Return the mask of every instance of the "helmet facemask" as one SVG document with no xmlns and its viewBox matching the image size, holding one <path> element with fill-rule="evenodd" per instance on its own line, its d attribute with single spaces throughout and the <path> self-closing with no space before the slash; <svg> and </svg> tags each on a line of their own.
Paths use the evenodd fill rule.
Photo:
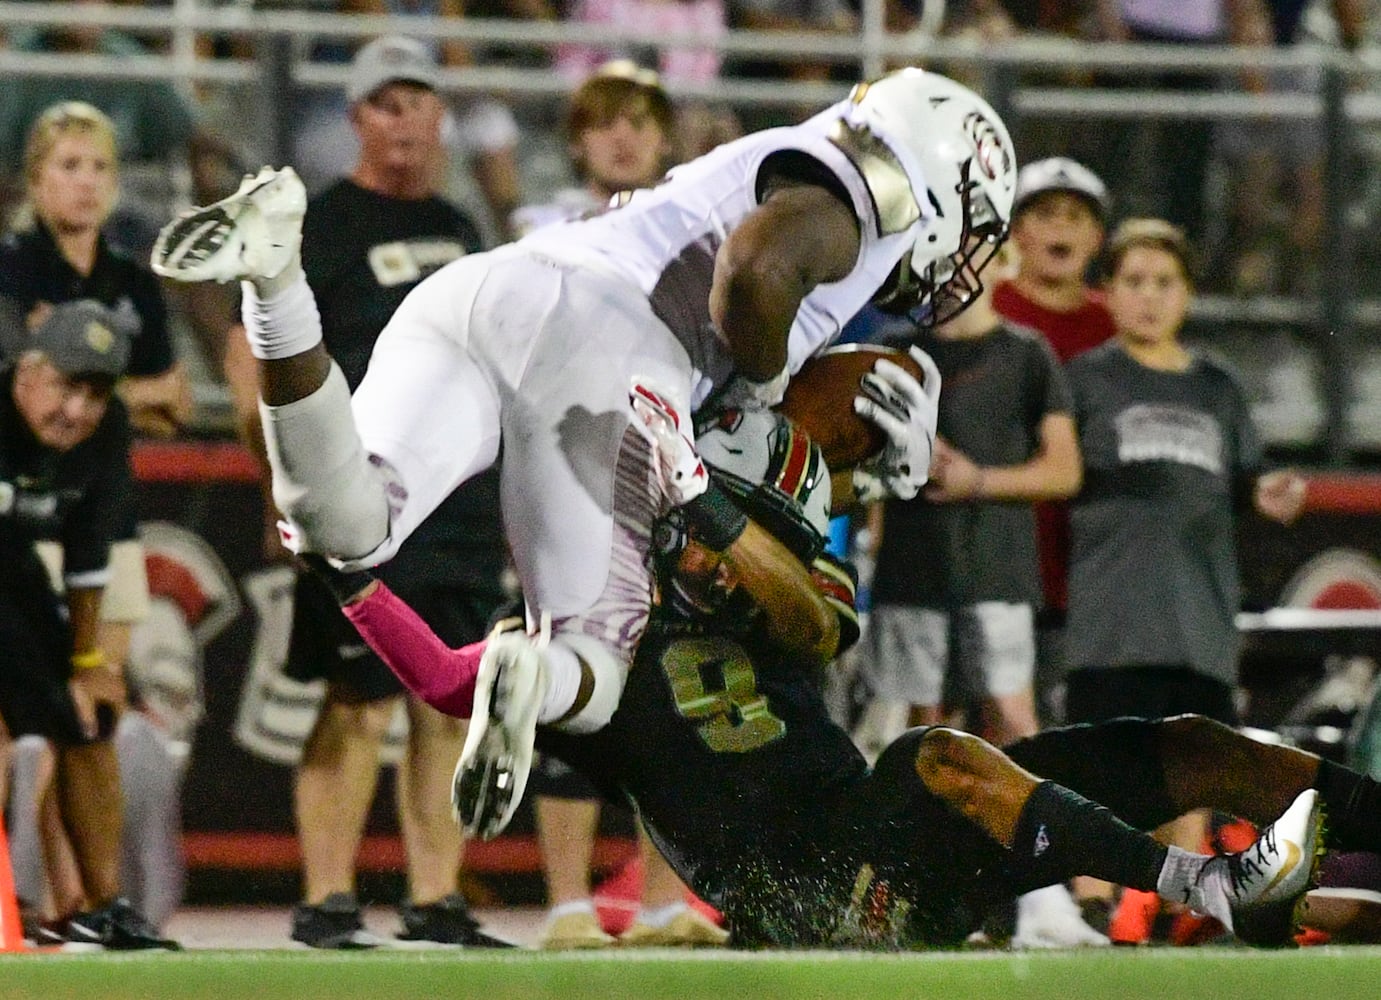
<svg viewBox="0 0 1381 1000">
<path fill-rule="evenodd" d="M 931 261 L 920 273 L 912 270 L 913 251 L 900 261 L 890 293 L 875 302 L 884 312 L 906 316 L 918 326 L 928 328 L 951 320 L 978 298 L 984 288 L 980 276 L 1007 238 L 1008 226 L 979 184 L 970 179 L 971 157 L 958 166 L 960 179 L 956 186 L 963 219 L 958 247 L 953 253 Z"/>
</svg>

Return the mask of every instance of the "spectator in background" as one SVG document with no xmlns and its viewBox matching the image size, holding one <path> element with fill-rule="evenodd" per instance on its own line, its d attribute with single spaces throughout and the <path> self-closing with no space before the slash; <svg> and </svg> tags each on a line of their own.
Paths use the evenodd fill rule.
<svg viewBox="0 0 1381 1000">
<path fill-rule="evenodd" d="M 510 110 L 498 100 L 480 95 L 467 95 L 447 102 L 442 135 L 453 161 L 466 164 L 483 204 L 494 237 L 502 241 L 513 237 L 506 224 L 521 199 L 517 161 L 518 127 Z M 346 124 L 354 97 L 347 93 L 314 91 L 299 98 L 302 114 L 294 133 L 293 159 L 310 192 L 318 191 L 348 170 L 359 154 L 356 133 Z M 339 13 L 394 17 L 405 25 L 408 16 L 465 17 L 463 0 L 339 0 L 333 5 Z M 472 63 L 470 48 L 459 40 L 419 41 L 440 66 L 461 68 Z M 328 61 L 350 61 L 356 54 L 339 42 L 314 46 L 313 58 Z"/>
<path fill-rule="evenodd" d="M 463 843 L 449 804 L 452 771 L 465 739 L 463 724 L 408 696 L 387 666 L 367 649 L 317 578 L 299 573 L 288 674 L 298 680 L 326 679 L 326 697 L 297 769 L 293 798 L 303 859 L 304 898 L 293 914 L 292 938 L 318 948 L 366 948 L 380 941 L 364 929 L 355 892 L 354 864 L 377 783 L 381 743 L 401 698 L 409 716 L 408 744 L 397 777 L 399 822 L 407 852 L 409 898 L 401 905 L 402 939 L 484 947 L 503 943 L 480 932 L 457 888 Z M 376 340 L 399 303 L 421 280 L 451 261 L 481 249 L 479 231 L 467 216 L 437 194 L 444 151 L 440 138 L 445 106 L 435 88 L 437 67 L 427 48 L 409 37 L 389 36 L 369 42 L 354 59 L 349 86 L 351 123 L 359 138 L 360 157 L 350 176 L 338 180 L 308 203 L 302 242 L 303 268 L 319 304 L 324 337 L 352 389 L 361 381 Z M 449 642 L 457 646 L 484 638 L 489 619 L 506 597 L 501 581 L 507 560 L 498 507 L 498 472 L 495 468 L 461 486 L 379 572 Z M 245 436 L 262 458 L 265 454 L 256 395 L 254 361 L 240 329 L 229 333 L 226 371 Z"/>
<path fill-rule="evenodd" d="M 1098 177 L 1074 160 L 1058 157 L 1028 163 L 1019 170 L 1010 239 L 1018 262 L 1014 273 L 995 287 L 993 306 L 1007 321 L 1039 331 L 1062 363 L 1109 339 L 1115 330 L 1102 293 L 1088 284 L 1090 269 L 1101 248 L 1109 206 L 1106 188 Z M 1038 617 L 1038 647 L 1036 683 L 1038 715 L 1046 725 L 1061 719 L 1062 642 L 1068 554 L 1068 516 L 1064 502 L 1047 501 L 1036 503 L 1037 532 L 1042 584 L 1042 606 Z"/>
<path fill-rule="evenodd" d="M 859 16 L 847 0 L 730 0 L 731 27 L 749 30 L 828 34 L 858 34 Z M 807 80 L 852 79 L 858 75 L 858 67 L 850 63 L 835 64 L 830 61 L 814 61 L 806 56 L 787 61 L 751 60 L 738 66 L 736 72 L 744 75 Z"/>
<path fill-rule="evenodd" d="M 112 738 L 125 700 L 124 682 L 99 645 L 98 609 L 109 571 L 109 548 L 133 507 L 133 490 L 128 461 L 129 426 L 123 405 L 111 395 L 130 351 L 130 331 L 121 317 L 93 300 L 59 304 L 35 329 L 26 348 L 0 374 L 0 487 L 9 500 L 0 507 L 0 540 L 6 571 L 0 578 L 0 714 L 9 735 L 37 734 L 54 744 L 56 759 L 49 783 L 35 789 L 39 817 L 52 799 L 69 843 L 82 895 L 76 900 L 59 900 L 55 933 L 63 939 L 118 949 L 172 947 L 120 895 L 122 802 L 119 768 Z M 59 538 L 64 549 L 65 612 L 33 545 L 40 538 Z"/>
<path fill-rule="evenodd" d="M 1168 121 L 1164 125 L 1116 124 L 1097 130 L 1084 157 L 1097 164 L 1103 176 L 1118 178 L 1124 185 L 1117 193 L 1118 203 L 1138 215 L 1158 214 L 1184 229 L 1191 243 L 1199 245 L 1205 237 L 1205 185 L 1211 150 L 1213 127 L 1210 119 L 1192 118 Z M 1101 37 L 1113 41 L 1178 45 L 1269 45 L 1271 28 L 1265 0 L 1097 0 L 1097 25 Z M 1207 70 L 1176 70 L 1153 74 L 1116 77 L 1111 86 L 1206 94 L 1223 88 L 1222 76 Z M 1149 158 L 1137 145 L 1137 138 L 1146 129 L 1154 129 L 1156 147 Z M 1261 83 L 1258 74 L 1247 73 L 1243 85 L 1259 90 Z"/>
<path fill-rule="evenodd" d="M 102 231 L 114 209 L 118 193 L 119 166 L 116 127 L 108 117 L 89 103 L 68 101 L 46 108 L 35 120 L 24 147 L 23 168 L 27 199 L 17 227 L 0 242 L 0 294 L 13 300 L 26 314 L 30 327 L 40 321 L 55 304 L 89 297 L 127 315 L 137 330 L 127 373 L 117 387 L 129 408 L 135 431 L 159 437 L 173 436 L 192 413 L 191 393 L 184 371 L 174 356 L 166 308 L 157 279 L 142 265 L 111 244 Z"/>
<path fill-rule="evenodd" d="M 1034 618 L 1040 595 L 1033 501 L 1071 496 L 1079 488 L 1080 466 L 1068 388 L 1055 355 L 1037 333 L 1006 323 L 992 308 L 992 292 L 985 289 L 967 311 L 912 341 L 933 358 L 943 377 L 937 444 L 929 482 L 915 500 L 887 500 L 870 519 L 871 536 L 877 546 L 872 609 L 867 628 L 869 650 L 859 669 L 880 699 L 910 703 L 912 726 L 941 725 L 945 693 L 965 698 L 981 710 L 970 726 L 996 745 L 1006 745 L 1038 731 L 1032 681 L 1036 654 Z M 1083 923 L 1066 889 L 1057 886 L 1021 897 L 1014 943 L 1026 947 L 1067 947 L 1108 942 Z M 884 747 L 897 733 L 877 733 Z M 918 560 L 930 571 L 917 574 Z"/>
<path fill-rule="evenodd" d="M 24 151 L 28 225 L 0 241 L 0 294 L 24 319 L 24 326 L 36 329 L 66 303 L 88 298 L 112 310 L 133 344 L 120 355 L 126 366 L 117 386 L 134 429 L 155 436 L 172 436 L 192 412 L 190 387 L 181 367 L 174 359 L 161 290 L 151 272 L 111 246 L 101 230 L 114 206 L 119 184 L 115 126 L 101 111 L 83 102 L 63 102 L 44 110 L 35 123 Z M 109 554 L 110 578 L 103 590 L 98 626 L 100 647 L 112 671 L 122 671 L 126 662 L 132 628 L 149 610 L 143 551 L 136 537 L 136 512 L 130 502 Z M 54 864 L 48 868 L 59 914 L 80 905 L 81 887 L 67 866 Z M 59 579 L 70 555 L 53 538 L 39 543 L 40 553 Z M 38 819 L 50 843 L 61 835 L 55 811 Z M 21 333 L 9 343 L 8 358 L 21 357 L 32 339 Z"/>
<path fill-rule="evenodd" d="M 23 196 L 26 183 L 18 157 L 32 126 L 44 110 L 62 101 L 81 100 L 99 108 L 114 123 L 118 158 L 126 169 L 126 193 L 119 215 L 109 221 L 119 243 L 142 258 L 151 248 L 159 220 L 167 213 L 170 199 L 169 166 L 175 157 L 185 157 L 191 171 L 195 196 L 200 200 L 218 198 L 238 180 L 241 170 L 231 147 L 201 124 L 197 110 L 169 81 L 72 75 L 27 75 L 8 81 L 0 94 L 0 210 L 6 215 Z M 20 51 L 135 58 L 149 51 L 136 39 L 114 29 L 94 25 L 46 29 L 15 29 L 10 32 L 10 47 Z M 108 6 L 112 0 L 78 0 L 88 6 Z"/>
<path fill-rule="evenodd" d="M 539 942 L 543 948 L 559 950 L 623 945 L 658 946 L 724 944 L 728 934 L 686 903 L 687 890 L 638 823 L 643 878 L 640 909 L 632 924 L 617 940 L 601 927 L 592 898 L 591 867 L 600 812 L 599 793 L 588 780 L 551 755 L 541 755 L 534 777 L 534 809 L 550 913 Z M 621 192 L 655 184 L 670 164 L 675 118 L 673 106 L 656 73 L 625 59 L 604 64 L 575 90 L 568 103 L 565 130 L 571 162 L 584 186 L 558 192 L 550 203 L 524 206 L 514 216 L 513 229 L 520 234 L 604 208 Z"/>
<path fill-rule="evenodd" d="M 1118 336 L 1067 365 L 1085 470 L 1084 487 L 1071 506 L 1072 539 L 1067 630 L 1067 722 L 1095 722 L 1120 716 L 1160 717 L 1195 712 L 1234 725 L 1239 637 L 1234 618 L 1241 605 L 1234 545 L 1234 513 L 1252 507 L 1266 517 L 1288 524 L 1303 511 L 1305 481 L 1291 471 L 1262 472 L 1262 449 L 1237 378 L 1218 360 L 1185 347 L 1179 337 L 1192 295 L 1189 248 L 1183 231 L 1163 220 L 1131 219 L 1119 226 L 1109 241 L 1108 303 Z M 1145 941 L 1160 904 L 1128 890 L 1110 927 L 1114 941 Z M 1195 813 L 1174 824 L 1168 834 L 1176 845 L 1199 848 L 1207 837 L 1207 816 Z"/>
<path fill-rule="evenodd" d="M 583 25 L 617 25 L 624 29 L 658 35 L 691 35 L 714 40 L 726 33 L 728 24 L 725 0 L 573 0 L 565 17 L 567 21 Z M 559 73 L 574 83 L 584 79 L 614 57 L 632 58 L 639 63 L 655 62 L 662 79 L 671 84 L 683 83 L 702 84 L 718 79 L 722 61 L 720 53 L 710 48 L 658 48 L 652 52 L 632 52 L 581 43 L 567 43 L 557 48 L 554 65 Z"/>
<path fill-rule="evenodd" d="M 1326 211 L 1323 174 L 1327 138 L 1320 120 L 1230 120 L 1217 123 L 1215 134 L 1218 155 L 1226 161 L 1229 195 L 1228 224 L 1220 247 L 1216 248 L 1213 279 L 1215 286 L 1239 294 L 1316 294 L 1319 288 L 1323 230 Z M 1303 24 L 1308 0 L 1267 0 L 1275 46 L 1295 46 L 1305 34 Z M 1364 0 L 1329 0 L 1340 45 L 1350 50 L 1362 43 L 1366 17 Z M 1316 69 L 1273 70 L 1266 82 L 1269 89 L 1279 92 L 1318 92 L 1320 80 Z"/>
</svg>

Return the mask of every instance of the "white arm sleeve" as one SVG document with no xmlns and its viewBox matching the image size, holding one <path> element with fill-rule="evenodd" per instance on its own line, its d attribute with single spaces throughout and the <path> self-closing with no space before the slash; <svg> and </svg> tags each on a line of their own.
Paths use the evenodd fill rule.
<svg viewBox="0 0 1381 1000">
<path fill-rule="evenodd" d="M 375 551 L 388 537 L 390 520 L 386 481 L 380 469 L 369 462 L 352 418 L 349 387 L 341 370 L 333 360 L 324 385 L 304 398 L 282 406 L 259 405 L 272 473 L 273 494 L 276 505 L 301 537 L 303 549 L 347 560 Z"/>
</svg>

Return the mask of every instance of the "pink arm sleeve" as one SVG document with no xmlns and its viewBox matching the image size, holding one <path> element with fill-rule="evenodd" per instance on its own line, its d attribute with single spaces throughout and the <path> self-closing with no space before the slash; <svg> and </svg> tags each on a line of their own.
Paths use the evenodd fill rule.
<svg viewBox="0 0 1381 1000">
<path fill-rule="evenodd" d="M 366 598 L 341 609 L 362 637 L 413 694 L 442 713 L 468 719 L 472 713 L 476 678 L 485 643 L 481 641 L 456 649 L 449 648 L 411 608 L 380 581 L 376 590 Z"/>
</svg>

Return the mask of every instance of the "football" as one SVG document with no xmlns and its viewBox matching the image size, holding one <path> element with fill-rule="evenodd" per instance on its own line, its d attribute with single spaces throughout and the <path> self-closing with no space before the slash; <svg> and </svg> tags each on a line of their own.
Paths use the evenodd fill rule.
<svg viewBox="0 0 1381 1000">
<path fill-rule="evenodd" d="M 919 381 L 924 380 L 921 368 L 906 351 L 870 344 L 850 344 L 833 347 L 809 359 L 791 379 L 778 409 L 806 432 L 822 449 L 826 463 L 832 472 L 846 470 L 877 454 L 885 443 L 885 435 L 879 427 L 855 413 L 852 402 L 860 390 L 860 379 L 871 371 L 878 359 L 886 359 L 909 371 Z"/>
</svg>

